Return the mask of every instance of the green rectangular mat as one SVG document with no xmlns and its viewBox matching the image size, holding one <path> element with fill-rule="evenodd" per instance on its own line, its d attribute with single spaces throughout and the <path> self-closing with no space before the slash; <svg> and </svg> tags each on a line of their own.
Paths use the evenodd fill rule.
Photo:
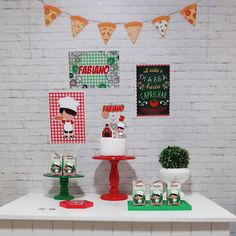
<svg viewBox="0 0 236 236">
<path fill-rule="evenodd" d="M 167 205 L 165 199 L 162 206 L 151 206 L 148 200 L 146 203 L 146 206 L 134 206 L 132 201 L 127 201 L 128 207 L 128 211 L 187 211 L 192 210 L 192 206 L 187 202 L 183 200 L 181 201 L 181 205 L 179 206 L 171 206 Z"/>
</svg>

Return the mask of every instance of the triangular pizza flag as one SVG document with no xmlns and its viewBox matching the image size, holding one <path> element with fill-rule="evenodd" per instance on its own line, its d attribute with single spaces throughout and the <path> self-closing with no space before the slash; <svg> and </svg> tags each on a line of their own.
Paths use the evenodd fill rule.
<svg viewBox="0 0 236 236">
<path fill-rule="evenodd" d="M 152 22 L 159 31 L 161 36 L 163 37 L 161 38 L 164 38 L 167 30 L 167 28 L 170 18 L 169 16 L 161 16 L 154 18 L 152 21 Z"/>
<path fill-rule="evenodd" d="M 129 22 L 124 25 L 124 26 L 128 33 L 128 35 L 133 44 L 135 44 L 135 43 L 142 28 L 143 24 L 142 22 Z"/>
<path fill-rule="evenodd" d="M 104 23 L 100 23 L 99 22 L 98 27 L 100 31 L 100 33 L 105 44 L 107 44 L 107 43 L 109 40 L 112 34 L 116 28 L 116 24 L 108 22 Z"/>
<path fill-rule="evenodd" d="M 195 3 L 190 5 L 189 5 L 183 8 L 180 12 L 184 17 L 191 25 L 195 26 L 196 22 L 197 8 L 197 4 Z"/>
<path fill-rule="evenodd" d="M 57 16 L 61 14 L 62 12 L 61 10 L 53 6 L 49 5 L 44 5 L 44 11 L 45 21 L 45 25 L 48 26 L 57 18 Z"/>
<path fill-rule="evenodd" d="M 84 18 L 80 16 L 70 16 L 71 21 L 71 25 L 72 33 L 73 37 L 76 37 L 85 27 L 88 23 L 88 21 Z"/>
</svg>

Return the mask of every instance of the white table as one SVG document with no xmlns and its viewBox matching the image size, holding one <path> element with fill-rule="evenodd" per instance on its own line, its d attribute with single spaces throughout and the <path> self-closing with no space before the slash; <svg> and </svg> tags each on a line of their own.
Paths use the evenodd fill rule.
<svg viewBox="0 0 236 236">
<path fill-rule="evenodd" d="M 85 236 L 89 235 L 104 236 L 140 236 L 149 236 L 153 235 L 162 236 L 224 236 L 229 235 L 229 222 L 236 222 L 236 216 L 226 210 L 210 200 L 197 193 L 184 197 L 192 206 L 192 211 L 150 211 L 146 212 L 142 211 L 127 211 L 127 201 L 121 201 L 113 202 L 100 200 L 99 195 L 92 194 L 81 197 L 94 202 L 94 207 L 86 209 L 67 209 L 59 207 L 58 202 L 50 197 L 39 194 L 28 194 L 0 208 L 0 235 L 9 236 L 38 236 L 61 235 L 65 236 L 78 235 Z"/>
</svg>

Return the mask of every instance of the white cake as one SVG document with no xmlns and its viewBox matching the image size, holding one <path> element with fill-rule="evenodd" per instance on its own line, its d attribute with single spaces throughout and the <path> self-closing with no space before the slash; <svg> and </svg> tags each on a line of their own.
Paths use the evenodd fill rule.
<svg viewBox="0 0 236 236">
<path fill-rule="evenodd" d="M 101 138 L 100 141 L 100 155 L 105 156 L 122 156 L 126 154 L 126 139 L 124 138 Z"/>
</svg>

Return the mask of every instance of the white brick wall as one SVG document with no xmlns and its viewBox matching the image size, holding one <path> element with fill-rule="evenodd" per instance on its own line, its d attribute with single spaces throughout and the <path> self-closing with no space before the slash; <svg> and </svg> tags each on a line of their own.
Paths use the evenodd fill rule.
<svg viewBox="0 0 236 236">
<path fill-rule="evenodd" d="M 96 25 L 91 22 L 76 40 L 71 37 L 69 17 L 63 14 L 48 28 L 44 28 L 42 4 L 35 0 L 0 0 L 0 152 L 0 203 L 3 204 L 31 191 L 55 192 L 57 183 L 41 176 L 48 168 L 51 151 L 73 152 L 78 154 L 79 170 L 87 176 L 82 180 L 70 181 L 74 191 L 93 192 L 102 192 L 107 190 L 107 177 L 109 170 L 108 164 L 92 160 L 92 156 L 98 153 L 98 138 L 102 123 L 100 111 L 102 105 L 108 102 L 125 103 L 127 116 L 128 153 L 137 156 L 136 160 L 121 164 L 121 190 L 130 191 L 132 178 L 139 177 L 149 182 L 159 175 L 158 155 L 163 147 L 174 144 L 180 145 L 188 149 L 191 155 L 191 177 L 185 187 L 192 191 L 198 191 L 236 214 L 236 174 L 235 170 L 236 160 L 236 94 L 236 65 L 236 0 L 203 0 L 199 5 L 197 26 L 194 28 L 186 22 L 180 14 L 172 16 L 166 38 L 162 40 L 152 24 L 145 24 L 135 46 L 130 42 L 123 26 L 118 26 L 107 46 L 104 45 Z M 86 111 L 87 143 L 83 145 L 53 145 L 49 143 L 48 110 L 48 91 L 68 90 L 68 50 L 102 50 L 116 49 L 120 51 L 120 64 L 121 88 L 106 90 L 86 90 Z M 87 18 L 114 22 L 151 19 L 156 16 L 172 12 L 193 2 L 189 0 L 174 1 L 128 0 L 70 0 L 64 1 L 48 0 L 47 3 L 55 5 L 72 14 L 79 14 Z M 171 117 L 144 118 L 140 119 L 135 117 L 135 65 L 144 63 L 171 64 Z M 232 226 L 232 235 L 236 235 L 236 228 Z"/>
</svg>

